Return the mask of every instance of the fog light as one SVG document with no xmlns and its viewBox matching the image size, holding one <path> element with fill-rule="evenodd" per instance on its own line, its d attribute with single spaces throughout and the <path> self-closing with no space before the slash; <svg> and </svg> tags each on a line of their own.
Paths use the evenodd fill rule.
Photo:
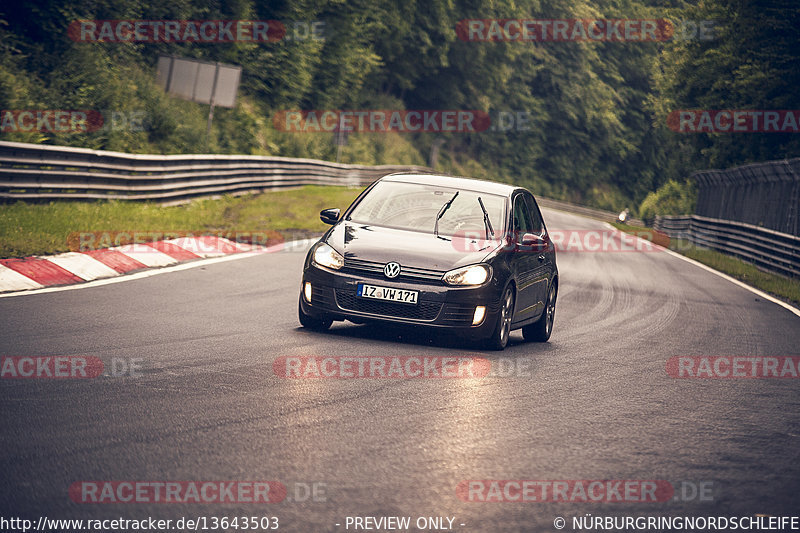
<svg viewBox="0 0 800 533">
<path fill-rule="evenodd" d="M 304 294 L 305 300 L 309 303 L 311 303 L 312 295 L 312 286 L 310 282 L 305 282 L 304 287 Z"/>
<path fill-rule="evenodd" d="M 479 324 L 483 321 L 485 314 L 486 309 L 485 306 L 477 306 L 475 310 L 473 319 L 472 324 L 475 325 Z"/>
</svg>

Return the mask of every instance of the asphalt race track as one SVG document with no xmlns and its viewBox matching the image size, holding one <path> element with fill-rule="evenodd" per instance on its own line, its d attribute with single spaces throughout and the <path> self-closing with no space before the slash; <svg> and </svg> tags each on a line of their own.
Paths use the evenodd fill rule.
<svg viewBox="0 0 800 533">
<path fill-rule="evenodd" d="M 355 531 L 345 523 L 352 516 L 455 517 L 452 528 L 459 531 L 555 531 L 554 518 L 565 517 L 570 532 L 572 516 L 631 515 L 741 516 L 796 514 L 800 503 L 800 379 L 674 379 L 666 373 L 665 364 L 672 356 L 800 356 L 800 317 L 713 274 L 663 252 L 608 252 L 559 253 L 561 281 L 553 338 L 546 344 L 525 343 L 517 331 L 504 353 L 480 351 L 451 338 L 440 338 L 421 332 L 337 322 L 327 334 L 300 329 L 296 312 L 303 253 L 273 253 L 98 287 L 0 299 L 0 356 L 95 356 L 141 367 L 132 375 L 77 379 L 0 379 L 3 413 L 0 501 L 3 515 L 30 518 L 145 518 L 277 516 L 283 531 Z M 72 483 L 87 480 L 278 480 L 289 489 L 286 500 L 272 504 L 73 503 L 67 491 Z M 493 374 L 480 379 L 288 379 L 275 376 L 272 363 L 280 356 L 376 356 L 481 356 L 493 361 Z M 462 500 L 455 489 L 465 480 L 667 480 L 675 494 L 666 502 L 479 502 Z M 550 230 L 605 229 L 601 222 L 549 210 L 544 215 Z"/>
</svg>

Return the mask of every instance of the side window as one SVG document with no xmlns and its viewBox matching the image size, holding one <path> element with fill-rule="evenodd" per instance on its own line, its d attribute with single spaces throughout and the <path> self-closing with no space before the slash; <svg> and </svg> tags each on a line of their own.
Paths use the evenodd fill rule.
<svg viewBox="0 0 800 533">
<path fill-rule="evenodd" d="M 528 208 L 521 194 L 516 196 L 514 200 L 513 219 L 513 228 L 515 233 L 515 237 L 519 242 L 521 239 L 523 234 L 531 232 L 532 225 Z"/>
<path fill-rule="evenodd" d="M 532 221 L 531 233 L 534 233 L 540 236 L 543 232 L 544 226 L 541 216 L 540 212 L 533 196 L 525 194 L 525 198 L 526 202 L 531 215 L 531 223 Z"/>
</svg>

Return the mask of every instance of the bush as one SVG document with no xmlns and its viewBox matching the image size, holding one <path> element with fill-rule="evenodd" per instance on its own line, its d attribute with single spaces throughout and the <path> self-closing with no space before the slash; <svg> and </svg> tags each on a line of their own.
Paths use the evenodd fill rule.
<svg viewBox="0 0 800 533">
<path fill-rule="evenodd" d="M 693 213 L 697 196 L 697 189 L 694 181 L 688 180 L 681 182 L 671 179 L 654 192 L 648 194 L 639 207 L 639 217 L 643 219 L 650 219 L 657 215 L 684 215 Z"/>
</svg>

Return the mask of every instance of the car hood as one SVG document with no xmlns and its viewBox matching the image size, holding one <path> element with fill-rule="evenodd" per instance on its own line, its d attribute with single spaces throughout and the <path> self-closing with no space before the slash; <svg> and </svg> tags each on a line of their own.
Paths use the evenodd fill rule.
<svg viewBox="0 0 800 533">
<path fill-rule="evenodd" d="M 345 259 L 354 259 L 384 263 L 394 260 L 403 266 L 445 271 L 462 266 L 481 262 L 484 258 L 501 244 L 501 240 L 469 239 L 458 237 L 448 237 L 438 238 L 432 233 L 427 233 L 403 230 L 343 221 L 333 227 L 325 242 L 344 255 Z"/>
</svg>

